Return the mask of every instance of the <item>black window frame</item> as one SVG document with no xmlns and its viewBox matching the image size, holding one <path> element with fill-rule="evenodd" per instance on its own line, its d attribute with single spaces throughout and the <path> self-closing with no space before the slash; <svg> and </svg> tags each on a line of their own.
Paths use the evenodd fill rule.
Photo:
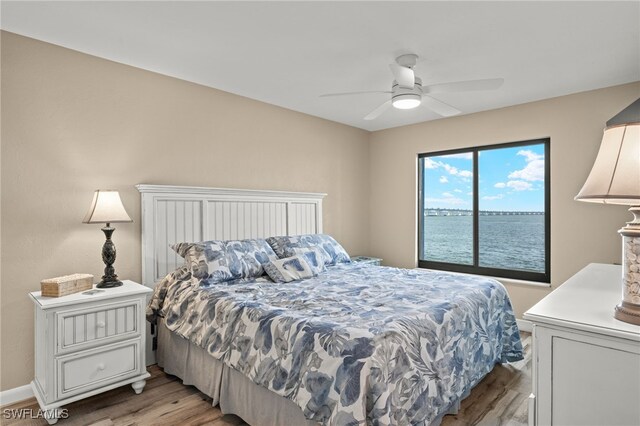
<svg viewBox="0 0 640 426">
<path fill-rule="evenodd" d="M 418 267 L 423 268 L 504 278 L 546 283 L 550 283 L 551 215 L 550 203 L 551 197 L 550 164 L 550 137 L 504 143 L 430 152 L 418 154 L 418 248 Z M 545 212 L 545 273 L 540 272 L 484 267 L 479 265 L 479 192 L 478 153 L 483 151 L 502 148 L 536 145 L 544 144 L 544 157 L 545 161 L 544 182 L 545 194 L 544 198 Z M 472 153 L 473 171 L 473 265 L 468 265 L 424 260 L 420 258 L 423 245 L 424 207 L 423 202 L 424 168 L 421 163 L 421 159 L 425 158 L 463 153 Z"/>
</svg>

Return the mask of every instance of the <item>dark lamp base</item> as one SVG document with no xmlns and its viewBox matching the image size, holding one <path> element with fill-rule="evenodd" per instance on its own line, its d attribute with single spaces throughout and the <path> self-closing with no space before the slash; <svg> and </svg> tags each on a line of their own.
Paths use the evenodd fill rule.
<svg viewBox="0 0 640 426">
<path fill-rule="evenodd" d="M 123 284 L 118 278 L 118 277 L 113 266 L 116 258 L 116 251 L 115 246 L 111 240 L 111 236 L 115 229 L 111 227 L 107 222 L 106 227 L 102 228 L 106 238 L 105 242 L 102 248 L 102 258 L 105 265 L 104 274 L 101 280 L 97 285 L 97 288 L 110 288 L 122 286 Z"/>
<path fill-rule="evenodd" d="M 102 281 L 95 286 L 98 288 L 109 288 L 118 287 L 123 285 L 122 281 L 117 280 L 115 281 Z"/>
</svg>

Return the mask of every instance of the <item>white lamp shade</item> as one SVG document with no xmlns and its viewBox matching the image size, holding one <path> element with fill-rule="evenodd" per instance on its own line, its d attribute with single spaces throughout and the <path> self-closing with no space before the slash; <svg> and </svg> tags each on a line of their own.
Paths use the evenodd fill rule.
<svg viewBox="0 0 640 426">
<path fill-rule="evenodd" d="M 84 218 L 83 223 L 104 223 L 127 222 L 132 222 L 123 205 L 118 192 L 114 190 L 96 190 L 89 210 Z"/>
<path fill-rule="evenodd" d="M 596 159 L 591 171 L 583 187 L 575 198 L 576 200 L 609 204 L 640 205 L 640 123 L 630 123 L 630 124 L 612 127 L 605 129 L 602 142 Z"/>
</svg>

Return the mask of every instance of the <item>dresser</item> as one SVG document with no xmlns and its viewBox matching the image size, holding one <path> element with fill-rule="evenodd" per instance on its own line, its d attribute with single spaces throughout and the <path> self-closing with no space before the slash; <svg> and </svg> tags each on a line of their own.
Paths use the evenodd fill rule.
<svg viewBox="0 0 640 426">
<path fill-rule="evenodd" d="M 529 401 L 529 425 L 599 425 L 640 425 L 640 326 L 625 323 L 614 318 L 614 308 L 621 300 L 621 267 L 616 265 L 590 264 L 567 281 L 524 314 L 524 318 L 533 323 L 532 391 Z"/>
<path fill-rule="evenodd" d="M 124 385 L 131 384 L 136 394 L 142 392 L 148 374 L 145 367 L 145 310 L 146 298 L 151 289 L 126 279 L 120 287 L 93 290 L 56 298 L 41 296 L 40 292 L 29 293 L 35 307 L 35 377 L 30 385 L 50 425 L 56 423 L 59 417 L 67 415 L 60 408 L 68 403 Z"/>
</svg>

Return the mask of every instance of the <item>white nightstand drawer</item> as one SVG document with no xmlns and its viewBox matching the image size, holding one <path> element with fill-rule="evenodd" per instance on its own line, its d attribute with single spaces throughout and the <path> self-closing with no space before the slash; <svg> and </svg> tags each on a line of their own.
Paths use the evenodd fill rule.
<svg viewBox="0 0 640 426">
<path fill-rule="evenodd" d="M 56 313 L 57 323 L 57 353 L 80 350 L 94 346 L 122 340 L 130 339 L 140 335 L 139 325 L 142 308 L 140 301 L 136 300 L 127 300 L 119 302 L 106 304 L 101 304 L 79 309 L 61 311 Z"/>
<path fill-rule="evenodd" d="M 58 408 L 73 402 L 120 386 L 131 385 L 137 395 L 142 391 L 149 374 L 145 368 L 146 331 L 144 307 L 152 289 L 125 279 L 123 285 L 95 292 L 81 292 L 59 297 L 43 297 L 40 291 L 30 293 L 30 298 L 34 302 L 35 340 L 35 376 L 31 386 L 41 409 L 56 414 Z M 50 418 L 49 423 L 54 424 L 58 418 Z"/>
<path fill-rule="evenodd" d="M 112 345 L 107 348 L 100 348 L 56 358 L 58 383 L 57 394 L 58 399 L 66 398 L 70 396 L 88 391 L 141 374 L 140 361 L 140 352 L 141 344 L 139 339 Z"/>
</svg>

